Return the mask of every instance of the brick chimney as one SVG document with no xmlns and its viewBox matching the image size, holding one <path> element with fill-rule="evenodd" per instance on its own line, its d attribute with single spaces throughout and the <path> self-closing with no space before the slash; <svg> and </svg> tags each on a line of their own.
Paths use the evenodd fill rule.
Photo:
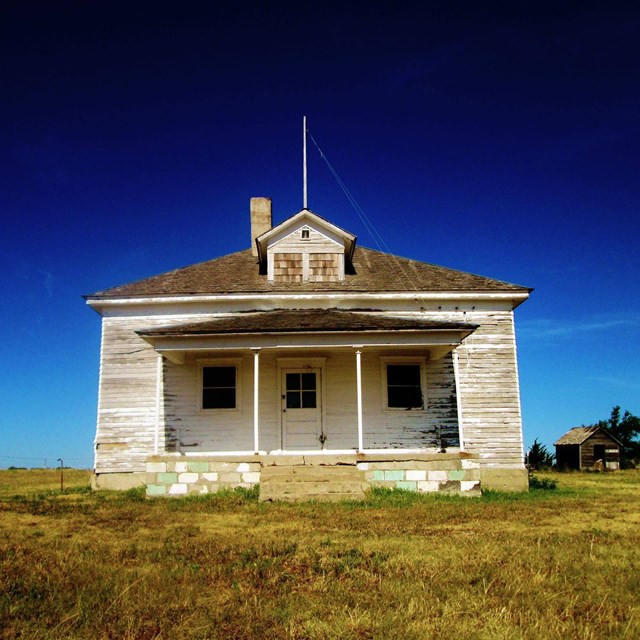
<svg viewBox="0 0 640 640">
<path fill-rule="evenodd" d="M 251 229 L 251 242 L 252 254 L 256 257 L 258 254 L 255 239 L 272 228 L 272 222 L 271 199 L 267 197 L 252 197 L 250 201 Z"/>
</svg>

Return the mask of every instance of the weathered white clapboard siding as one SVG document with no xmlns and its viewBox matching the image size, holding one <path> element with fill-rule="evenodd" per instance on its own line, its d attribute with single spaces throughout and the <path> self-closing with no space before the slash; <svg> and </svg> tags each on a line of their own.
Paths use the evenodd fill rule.
<svg viewBox="0 0 640 640">
<path fill-rule="evenodd" d="M 298 253 L 311 252 L 315 253 L 344 252 L 344 245 L 336 240 L 329 237 L 312 226 L 302 224 L 292 232 L 270 245 L 267 251 L 290 253 Z M 304 227 L 309 229 L 309 240 L 301 240 L 301 229 Z"/>
<path fill-rule="evenodd" d="M 428 362 L 426 366 L 426 395 L 427 407 L 425 411 L 414 410 L 406 411 L 385 410 L 381 356 L 389 357 L 393 352 L 365 351 L 362 355 L 363 427 L 365 448 L 425 448 L 439 447 L 438 428 L 450 446 L 458 446 L 458 427 L 453 369 L 450 357 L 437 362 Z M 326 447 L 338 449 L 357 447 L 356 368 L 354 352 L 344 352 L 332 356 L 327 363 L 327 387 L 325 432 L 327 436 Z M 402 352 L 403 356 L 411 355 L 424 358 L 425 352 Z"/>
<path fill-rule="evenodd" d="M 168 438 L 175 448 L 170 450 L 186 452 L 211 451 L 252 451 L 254 446 L 253 417 L 253 358 L 251 354 L 237 354 L 239 393 L 237 410 L 202 411 L 200 407 L 199 362 L 190 359 L 183 366 L 166 362 L 165 403 L 165 429 Z M 260 424 L 260 448 L 270 450 L 281 448 L 276 430 L 276 415 L 277 393 L 275 374 L 276 365 L 273 355 L 263 354 L 260 358 L 259 406 Z M 225 362 L 213 354 L 205 359 L 206 363 Z"/>
<path fill-rule="evenodd" d="M 153 348 L 133 333 L 131 322 L 105 318 L 103 322 L 98 419 L 95 446 L 95 472 L 110 471 L 144 471 L 144 458 L 153 452 L 155 428 L 155 400 L 157 356 Z"/>
<path fill-rule="evenodd" d="M 165 399 L 164 404 L 165 438 L 168 451 L 237 451 L 253 449 L 253 357 L 244 354 L 239 360 L 239 406 L 237 411 L 201 411 L 199 407 L 199 363 L 190 361 L 181 366 L 165 362 Z M 427 364 L 427 411 L 384 411 L 383 405 L 380 351 L 363 356 L 363 391 L 365 446 L 369 448 L 416 448 L 440 446 L 439 432 L 450 446 L 458 446 L 458 429 L 452 359 Z M 357 442 L 356 364 L 354 351 L 327 352 L 324 370 L 324 394 L 321 398 L 327 449 L 356 448 Z M 260 358 L 259 411 L 260 448 L 268 451 L 282 448 L 280 420 L 281 412 L 277 382 L 277 357 L 285 354 L 262 351 Z M 213 363 L 217 359 L 205 360 Z"/>
<path fill-rule="evenodd" d="M 202 316 L 142 316 L 130 317 L 104 317 L 102 323 L 101 357 L 97 425 L 95 443 L 95 473 L 145 471 L 144 462 L 146 457 L 153 454 L 156 434 L 157 352 L 134 332 L 139 329 L 160 326 L 182 321 L 202 319 Z M 160 408 L 162 422 L 162 402 Z"/>
<path fill-rule="evenodd" d="M 103 318 L 96 458 L 96 472 L 143 471 L 145 458 L 155 452 L 156 420 L 157 355 L 153 348 L 135 334 L 135 330 L 208 319 L 212 313 L 184 313 L 177 315 L 112 316 Z M 465 450 L 479 454 L 486 465 L 522 468 L 522 434 L 512 311 L 481 310 L 463 313 L 449 310 L 402 314 L 401 316 L 472 322 L 481 326 L 457 349 L 460 401 L 463 417 Z M 222 355 L 239 359 L 239 410 L 215 412 L 199 410 L 199 368 L 202 364 L 192 357 L 183 365 L 163 361 L 159 443 L 160 452 L 252 451 L 253 447 L 253 356 L 248 351 Z M 381 356 L 400 355 L 392 350 L 364 350 L 362 354 L 364 443 L 366 448 L 434 448 L 459 446 L 457 402 L 452 354 L 426 364 L 426 411 L 385 411 Z M 262 350 L 260 357 L 260 448 L 267 451 L 281 449 L 281 405 L 278 388 L 278 356 L 324 357 L 323 414 L 327 449 L 353 449 L 357 443 L 356 366 L 354 349 L 308 354 L 296 350 L 295 354 Z M 404 356 L 427 357 L 427 351 L 400 352 Z M 217 353 L 202 354 L 215 360 Z"/>
<path fill-rule="evenodd" d="M 513 310 L 492 310 L 484 308 L 477 310 L 453 311 L 449 310 L 407 313 L 402 313 L 401 317 L 416 317 L 447 321 L 466 322 L 480 326 L 457 349 L 460 387 L 458 391 L 462 413 L 464 448 L 469 452 L 479 454 L 484 465 L 511 468 L 523 468 L 523 451 L 522 428 Z"/>
<path fill-rule="evenodd" d="M 468 321 L 482 325 L 458 348 L 459 360 L 460 396 L 463 415 L 465 448 L 471 452 L 479 454 L 484 464 L 490 466 L 523 468 L 523 456 L 522 428 L 514 328 L 512 310 L 492 313 L 467 313 Z"/>
</svg>

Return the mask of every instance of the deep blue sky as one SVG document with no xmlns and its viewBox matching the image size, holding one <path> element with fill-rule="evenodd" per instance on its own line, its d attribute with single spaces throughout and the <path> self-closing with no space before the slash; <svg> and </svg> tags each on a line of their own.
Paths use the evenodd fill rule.
<svg viewBox="0 0 640 640">
<path fill-rule="evenodd" d="M 276 223 L 301 209 L 301 116 L 307 114 L 309 129 L 393 253 L 535 287 L 535 293 L 516 311 L 525 437 L 528 446 L 536 437 L 549 446 L 568 428 L 606 418 L 614 404 L 640 414 L 640 286 L 638 251 L 640 140 L 640 8 L 619 3 L 428 2 L 424 3 L 138 2 L 4 1 L 0 9 L 0 216 L 0 338 L 3 346 L 0 373 L 0 466 L 53 464 L 60 457 L 73 466 L 91 466 L 96 411 L 100 317 L 84 305 L 81 295 L 249 247 L 249 197 L 272 196 Z M 360 245 L 377 247 L 314 149 L 309 150 L 309 207 L 358 236 Z"/>
</svg>

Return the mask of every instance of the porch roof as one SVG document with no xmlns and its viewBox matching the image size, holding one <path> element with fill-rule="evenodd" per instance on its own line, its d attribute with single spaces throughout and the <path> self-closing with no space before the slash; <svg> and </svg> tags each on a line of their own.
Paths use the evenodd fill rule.
<svg viewBox="0 0 640 640">
<path fill-rule="evenodd" d="M 346 347 L 352 346 L 397 347 L 429 347 L 431 357 L 438 358 L 450 351 L 476 329 L 477 325 L 465 323 L 391 317 L 379 314 L 328 309 L 298 309 L 248 312 L 200 322 L 137 330 L 137 334 L 153 345 L 156 350 L 175 362 L 183 362 L 185 354 L 220 349 Z"/>
<path fill-rule="evenodd" d="M 237 334 L 301 333 L 326 332 L 399 331 L 461 331 L 468 335 L 476 329 L 478 325 L 466 323 L 400 318 L 333 309 L 298 309 L 292 310 L 257 311 L 205 321 L 136 331 L 141 337 Z"/>
</svg>

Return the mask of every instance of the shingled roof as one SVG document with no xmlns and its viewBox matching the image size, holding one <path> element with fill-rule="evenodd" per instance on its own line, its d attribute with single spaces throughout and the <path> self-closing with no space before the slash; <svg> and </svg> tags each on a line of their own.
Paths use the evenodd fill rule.
<svg viewBox="0 0 640 640">
<path fill-rule="evenodd" d="M 610 434 L 607 430 L 602 427 L 596 426 L 582 426 L 572 428 L 553 444 L 554 446 L 561 445 L 580 445 L 593 435 L 599 431 L 601 431 L 617 443 L 621 444 L 617 439 Z"/>
<path fill-rule="evenodd" d="M 476 329 L 477 325 L 466 323 L 400 318 L 332 309 L 298 309 L 252 312 L 200 322 L 136 331 L 139 335 L 148 337 L 233 334 L 322 332 L 429 331 L 459 331 L 468 335 Z"/>
<path fill-rule="evenodd" d="M 268 282 L 266 275 L 260 275 L 256 257 L 248 250 L 230 254 L 219 258 L 178 269 L 145 279 L 97 292 L 85 297 L 89 299 L 187 295 L 246 293 L 343 291 L 353 292 L 444 291 L 501 292 L 530 293 L 529 288 L 465 272 L 454 270 L 369 249 L 358 247 L 355 251 L 350 272 L 345 275 L 345 281 L 329 282 L 280 283 Z"/>
</svg>

